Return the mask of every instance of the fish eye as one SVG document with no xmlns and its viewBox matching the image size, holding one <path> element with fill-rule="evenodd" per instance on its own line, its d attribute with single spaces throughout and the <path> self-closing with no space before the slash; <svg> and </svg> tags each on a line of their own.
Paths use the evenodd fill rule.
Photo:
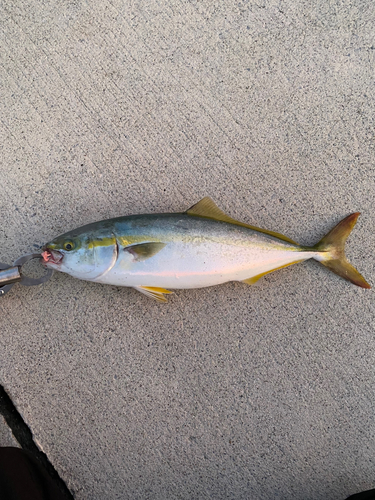
<svg viewBox="0 0 375 500">
<path fill-rule="evenodd" d="M 74 249 L 74 245 L 75 246 L 73 242 L 72 241 L 69 241 L 65 242 L 63 246 L 65 250 L 69 251 Z"/>
</svg>

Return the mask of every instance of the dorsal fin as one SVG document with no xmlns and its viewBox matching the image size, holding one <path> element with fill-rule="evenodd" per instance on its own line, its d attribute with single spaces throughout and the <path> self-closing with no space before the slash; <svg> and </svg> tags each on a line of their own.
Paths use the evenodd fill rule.
<svg viewBox="0 0 375 500">
<path fill-rule="evenodd" d="M 298 243 L 283 235 L 283 234 L 259 228 L 236 220 L 232 218 L 223 212 L 214 202 L 210 197 L 205 197 L 186 211 L 187 215 L 203 217 L 225 222 L 248 228 L 256 231 L 261 232 L 293 244 L 298 246 Z"/>
<path fill-rule="evenodd" d="M 185 212 L 189 215 L 194 215 L 209 218 L 232 223 L 238 221 L 235 221 L 218 207 L 211 198 L 207 196 L 191 207 Z"/>
</svg>

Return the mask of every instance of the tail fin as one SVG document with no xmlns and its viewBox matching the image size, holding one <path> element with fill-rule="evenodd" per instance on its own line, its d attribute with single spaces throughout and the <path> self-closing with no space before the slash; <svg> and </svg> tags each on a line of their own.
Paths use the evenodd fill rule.
<svg viewBox="0 0 375 500">
<path fill-rule="evenodd" d="M 358 286 L 369 289 L 371 287 L 363 277 L 346 259 L 344 249 L 346 241 L 355 224 L 360 214 L 358 211 L 348 216 L 338 224 L 312 248 L 322 253 L 321 257 L 319 260 L 322 264 L 338 275 Z"/>
</svg>

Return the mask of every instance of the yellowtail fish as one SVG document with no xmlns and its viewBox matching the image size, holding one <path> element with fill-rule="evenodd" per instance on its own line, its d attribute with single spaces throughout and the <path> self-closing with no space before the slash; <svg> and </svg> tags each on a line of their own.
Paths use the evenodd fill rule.
<svg viewBox="0 0 375 500">
<path fill-rule="evenodd" d="M 312 258 L 320 262 L 335 273 L 358 286 L 365 288 L 371 287 L 362 276 L 345 258 L 344 245 L 360 214 L 355 212 L 344 219 L 313 247 L 302 246 L 281 234 L 255 227 L 235 220 L 220 210 L 210 198 L 206 197 L 183 213 L 139 215 L 120 217 L 87 225 L 59 236 L 44 247 L 42 255 L 46 266 L 80 279 L 120 286 L 132 287 L 143 293 L 160 301 L 166 302 L 165 295 L 172 293 L 169 289 L 182 289 L 208 287 L 231 281 L 242 281 L 251 285 L 265 275 L 278 269 Z"/>
</svg>

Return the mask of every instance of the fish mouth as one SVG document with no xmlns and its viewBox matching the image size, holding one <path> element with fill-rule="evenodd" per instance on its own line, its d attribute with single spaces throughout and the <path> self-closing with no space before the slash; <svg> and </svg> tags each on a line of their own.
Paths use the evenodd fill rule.
<svg viewBox="0 0 375 500">
<path fill-rule="evenodd" d="M 44 247 L 42 252 L 41 255 L 43 259 L 43 265 L 47 266 L 52 265 L 57 265 L 61 264 L 61 262 L 64 256 L 61 252 Z"/>
</svg>

